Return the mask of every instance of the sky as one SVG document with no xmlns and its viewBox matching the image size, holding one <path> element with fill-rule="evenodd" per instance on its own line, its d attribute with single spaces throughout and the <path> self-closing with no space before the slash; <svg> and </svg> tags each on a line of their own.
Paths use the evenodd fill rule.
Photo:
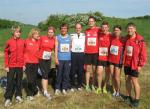
<svg viewBox="0 0 150 109">
<path fill-rule="evenodd" d="M 32 24 L 36 25 L 41 21 L 46 20 L 49 15 L 52 14 L 69 14 L 84 13 L 92 11 L 99 11 L 104 14 L 102 15 L 109 16 L 113 16 L 117 17 L 126 18 L 135 16 L 139 16 L 150 15 L 150 0 L 1 0 L 0 5 L 0 18 L 5 19 L 13 20 L 28 24 Z"/>
</svg>

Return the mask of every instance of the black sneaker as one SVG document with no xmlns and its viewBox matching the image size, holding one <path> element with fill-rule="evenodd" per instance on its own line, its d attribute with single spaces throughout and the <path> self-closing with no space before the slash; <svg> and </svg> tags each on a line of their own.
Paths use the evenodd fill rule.
<svg viewBox="0 0 150 109">
<path fill-rule="evenodd" d="M 133 107 L 138 107 L 139 105 L 139 101 L 140 100 L 136 99 L 135 100 L 134 99 L 130 105 Z"/>
<path fill-rule="evenodd" d="M 131 104 L 132 102 L 132 97 L 130 96 L 124 96 L 123 98 L 124 102 L 128 103 L 126 104 Z"/>
</svg>

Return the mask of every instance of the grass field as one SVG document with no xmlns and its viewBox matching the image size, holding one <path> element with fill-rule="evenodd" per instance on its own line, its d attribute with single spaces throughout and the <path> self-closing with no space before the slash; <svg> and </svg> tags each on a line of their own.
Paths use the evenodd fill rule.
<svg viewBox="0 0 150 109">
<path fill-rule="evenodd" d="M 104 95 L 106 94 L 100 94 L 98 95 L 94 93 L 89 93 L 84 91 L 72 93 L 68 93 L 67 95 L 54 96 L 54 91 L 50 85 L 49 86 L 49 90 L 51 93 L 53 97 L 54 98 L 50 101 L 43 97 L 42 95 L 38 97 L 36 97 L 35 101 L 30 102 L 26 100 L 21 104 L 16 104 L 14 101 L 13 104 L 9 109 L 131 109 L 131 107 L 120 100 L 121 99 L 117 100 L 113 98 L 112 98 L 110 94 Z M 149 109 L 150 103 L 150 72 L 149 74 L 150 68 L 150 45 L 149 47 L 150 40 L 150 36 L 149 38 L 150 33 L 149 28 L 150 30 L 150 19 L 124 19 L 105 18 L 105 20 L 109 22 L 111 26 L 111 31 L 114 24 L 121 24 L 123 28 L 128 22 L 132 21 L 136 23 L 137 25 L 137 31 L 142 35 L 143 35 L 147 43 L 148 60 L 146 66 L 143 68 L 139 78 L 141 86 L 142 91 L 141 100 L 140 104 L 139 109 Z M 3 48 L 5 41 L 9 38 L 10 34 L 11 36 L 9 28 L 4 30 L 0 30 L 0 77 L 6 75 L 6 74 L 3 69 Z M 3 96 L 4 92 L 0 87 L 0 109 L 4 109 L 3 105 L 4 103 L 4 98 Z M 27 34 L 32 27 L 33 26 L 24 26 L 23 29 L 22 37 L 24 38 L 28 35 Z M 124 74 L 122 70 L 121 79 L 121 91 L 124 95 L 125 90 L 124 79 Z M 25 100 L 26 95 L 27 94 L 23 93 L 23 96 Z M 123 29 L 123 35 L 125 35 L 125 29 Z M 70 34 L 73 30 L 74 29 L 70 29 Z M 96 25 L 100 25 L 100 21 L 99 23 Z M 43 35 L 46 32 L 42 32 Z M 58 34 L 58 30 L 57 33 L 55 34 Z M 24 88 L 23 91 L 24 92 Z"/>
</svg>

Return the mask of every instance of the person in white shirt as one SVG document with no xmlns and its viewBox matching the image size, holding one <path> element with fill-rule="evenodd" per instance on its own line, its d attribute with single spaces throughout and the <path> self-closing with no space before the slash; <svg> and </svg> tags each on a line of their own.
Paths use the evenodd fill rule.
<svg viewBox="0 0 150 109">
<path fill-rule="evenodd" d="M 72 64 L 71 69 L 71 84 L 72 82 L 71 90 L 73 91 L 74 88 L 77 88 L 78 90 L 82 90 L 83 77 L 84 69 L 84 55 L 85 41 L 85 37 L 84 33 L 81 33 L 82 29 L 82 25 L 80 23 L 76 23 L 75 28 L 76 33 L 74 33 L 70 35 L 72 40 L 71 55 L 71 66 Z"/>
</svg>

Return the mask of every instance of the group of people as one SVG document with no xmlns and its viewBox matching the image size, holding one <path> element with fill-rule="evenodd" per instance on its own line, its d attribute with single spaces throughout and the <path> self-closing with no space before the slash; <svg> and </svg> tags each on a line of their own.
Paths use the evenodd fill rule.
<svg viewBox="0 0 150 109">
<path fill-rule="evenodd" d="M 121 33 L 122 29 L 120 25 L 115 25 L 112 34 L 109 30 L 109 26 L 108 22 L 103 21 L 100 27 L 96 27 L 96 20 L 93 16 L 89 16 L 88 22 L 89 28 L 82 33 L 82 26 L 80 22 L 75 24 L 75 33 L 71 34 L 68 34 L 69 27 L 66 23 L 62 23 L 60 27 L 60 35 L 55 36 L 55 28 L 52 26 L 48 27 L 47 35 L 43 36 L 39 35 L 39 29 L 32 29 L 29 34 L 27 39 L 24 40 L 20 38 L 21 34 L 21 28 L 18 26 L 12 28 L 12 36 L 6 43 L 4 50 L 4 55 L 5 69 L 7 72 L 7 86 L 5 94 L 5 106 L 8 106 L 12 104 L 12 98 L 15 93 L 16 101 L 20 103 L 23 102 L 22 98 L 22 94 L 21 87 L 22 83 L 23 71 L 25 71 L 27 79 L 27 100 L 33 100 L 38 93 L 38 89 L 36 81 L 37 77 L 38 67 L 42 74 L 42 78 L 41 82 L 42 86 L 42 91 L 43 95 L 49 99 L 51 99 L 51 97 L 47 90 L 48 88 L 48 73 L 50 72 L 50 68 L 52 59 L 52 52 L 54 51 L 55 64 L 57 69 L 55 81 L 55 95 L 59 95 L 60 93 L 67 94 L 67 90 L 74 92 L 76 88 L 78 91 L 83 90 L 83 82 L 85 85 L 84 87 L 87 92 L 93 92 L 98 94 L 103 93 L 107 94 L 107 87 L 106 87 L 110 80 L 112 80 L 113 92 L 114 97 L 120 97 L 120 78 L 122 66 L 124 66 L 125 79 L 126 95 L 123 99 L 130 102 L 132 106 L 136 107 L 139 105 L 140 93 L 140 86 L 138 80 L 139 73 L 141 69 L 146 63 L 146 48 L 145 43 L 143 37 L 136 32 L 136 25 L 133 23 L 128 23 L 126 28 L 127 30 L 127 36 L 123 37 L 122 38 Z M 133 85 L 135 96 L 133 99 L 131 96 L 131 90 Z M 103 73 L 105 74 L 105 78 L 103 78 Z"/>
</svg>

